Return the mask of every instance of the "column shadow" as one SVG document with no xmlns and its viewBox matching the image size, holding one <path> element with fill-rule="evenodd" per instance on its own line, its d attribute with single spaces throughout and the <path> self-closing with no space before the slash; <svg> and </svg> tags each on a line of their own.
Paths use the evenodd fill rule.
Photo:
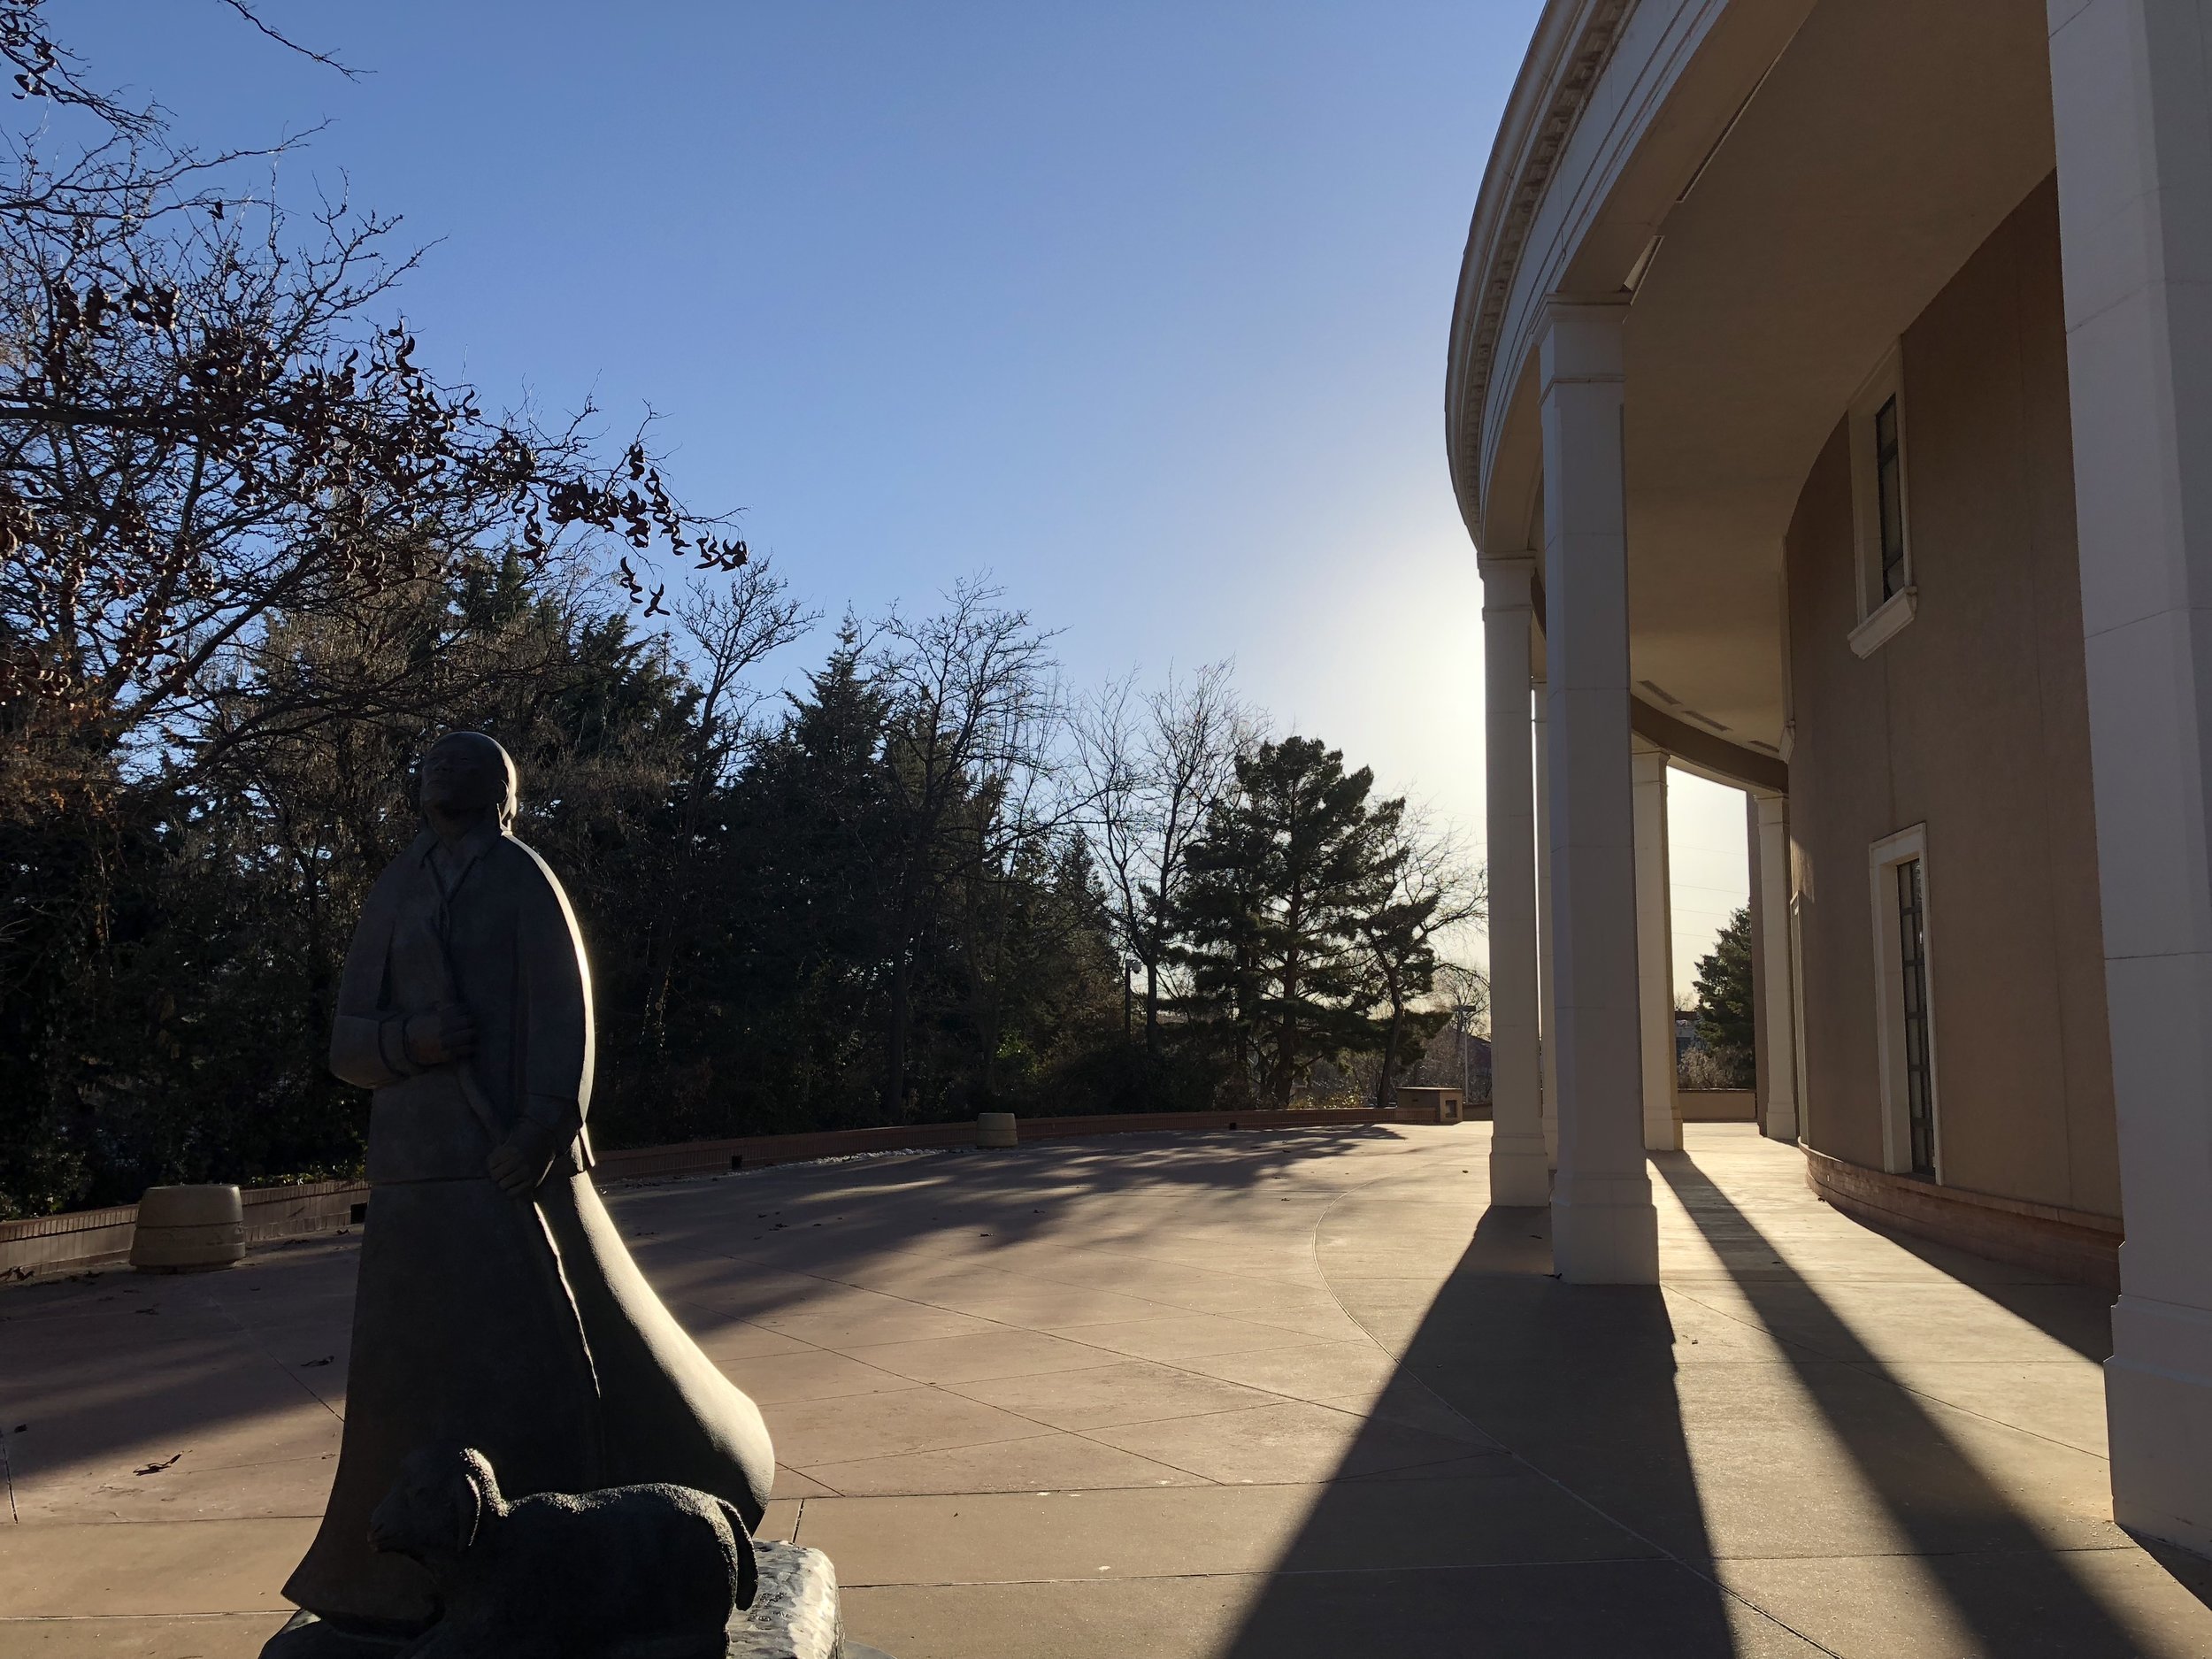
<svg viewBox="0 0 2212 1659">
<path fill-rule="evenodd" d="M 2111 1353 L 2109 1310 L 2113 1293 L 2094 1290 L 2078 1281 L 2038 1270 L 2001 1263 L 1855 1216 L 1847 1216 L 1851 1221 L 2029 1323 L 2083 1357 L 2101 1363 Z"/>
<path fill-rule="evenodd" d="M 1838 1535 L 1823 1555 L 1868 1561 L 1904 1549 L 1983 1654 L 2123 1659 L 2147 1652 L 2141 1632 L 2101 1594 L 2091 1574 L 2117 1540 L 2097 1517 L 2031 1512 L 1966 1443 L 1985 1419 L 1943 1407 L 1911 1388 L 1686 1154 L 1655 1154 L 1652 1164 L 1712 1244 L 1732 1285 L 1768 1333 L 1832 1444 L 1844 1453 L 1872 1506 L 1837 1506 Z M 1763 1571 L 1778 1585 L 1817 1571 L 1770 1562 Z M 1870 1573 L 1861 1580 L 1860 1594 L 1898 1592 L 1899 1581 Z M 2021 1287 L 1977 1284 L 1973 1288 L 2011 1308 Z M 2078 1348 L 2094 1346 L 2078 1319 L 2055 1321 Z M 1848 1589 L 1854 1570 L 1846 1567 L 1831 1578 L 1828 1594 Z M 2038 1437 L 2014 1431 L 2030 1455 Z M 2047 1441 L 2055 1457 L 2082 1455 Z"/>
<path fill-rule="evenodd" d="M 2051 1456 L 2055 1487 L 2083 1454 L 1920 1394 L 1687 1156 L 1661 1155 L 1653 1163 L 1717 1252 L 1752 1318 L 1699 1302 L 1695 1287 L 1571 1286 L 1551 1278 L 1546 1210 L 1491 1209 L 1440 1279 L 1331 1278 L 1348 1311 L 1401 1359 L 1363 1434 L 1326 1484 L 1224 1651 L 1236 1659 L 1379 1651 L 1407 1655 L 1808 1655 L 1833 1650 L 1970 1652 L 2011 1659 L 2110 1659 L 2168 1651 L 2109 1524 L 2045 1496 L 2038 1457 Z M 1484 1438 L 1459 1458 L 1378 1468 L 1394 1427 L 1443 1412 Z M 2059 1286 L 2047 1299 L 1996 1276 L 1972 1287 L 2085 1352 L 2097 1337 Z M 2154 1559 L 2201 1601 L 2212 1566 L 2161 1550 Z M 1686 1419 L 1709 1473 L 1701 1487 Z M 1347 1203 L 1393 1203 L 1382 1189 Z"/>
<path fill-rule="evenodd" d="M 1402 1359 L 1361 1436 L 1322 1493 L 1224 1652 L 1236 1659 L 1386 1652 L 1404 1659 L 1518 1659 L 1522 1655 L 1635 1654 L 1658 1659 L 1816 1653 L 1726 1591 L 1699 1564 L 1709 1553 L 1675 1389 L 1675 1330 L 1655 1286 L 1570 1286 L 1552 1277 L 1548 1210 L 1491 1208 L 1425 1307 L 1415 1307 L 1398 1280 L 1333 1280 L 1345 1308 Z M 1399 1424 L 1438 1421 L 1441 1414 L 1479 1436 L 1459 1458 L 1394 1469 L 1371 1467 Z M 1633 1483 L 1643 1514 L 1632 1518 L 1584 1490 L 1600 1468 Z"/>
</svg>

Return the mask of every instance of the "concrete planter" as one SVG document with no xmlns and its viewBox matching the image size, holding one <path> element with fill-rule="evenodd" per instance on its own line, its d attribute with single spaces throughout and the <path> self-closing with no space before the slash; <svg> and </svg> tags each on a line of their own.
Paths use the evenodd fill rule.
<svg viewBox="0 0 2212 1659">
<path fill-rule="evenodd" d="M 1019 1144 L 1016 1115 L 1010 1112 L 984 1112 L 978 1116 L 976 1145 L 980 1148 L 1011 1148 Z"/>
<path fill-rule="evenodd" d="M 1462 1122 L 1464 1115 L 1464 1102 L 1462 1089 L 1448 1087 L 1399 1086 L 1396 1090 L 1398 1107 L 1413 1121 L 1450 1125 Z"/>
<path fill-rule="evenodd" d="M 240 1188 L 234 1186 L 183 1185 L 150 1187 L 138 1204 L 129 1259 L 134 1269 L 148 1271 L 188 1271 L 228 1267 L 245 1256 L 243 1208 Z"/>
</svg>

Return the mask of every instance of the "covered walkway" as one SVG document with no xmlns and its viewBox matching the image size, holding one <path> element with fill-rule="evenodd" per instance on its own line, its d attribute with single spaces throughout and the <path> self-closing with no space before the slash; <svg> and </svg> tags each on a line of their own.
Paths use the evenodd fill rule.
<svg viewBox="0 0 2212 1659">
<path fill-rule="evenodd" d="M 1685 1152 L 1657 1155 L 1662 1285 L 1578 1287 L 1552 1279 L 1544 1211 L 1486 1209 L 1486 1125 L 1116 1139 L 1010 1151 L 879 1158 L 626 1189 L 613 1206 L 648 1271 L 718 1362 L 763 1403 L 785 1466 L 769 1530 L 829 1550 L 846 1582 L 853 1633 L 904 1659 L 1304 1659 L 1304 1655 L 2092 1655 L 2212 1654 L 2212 1570 L 2187 1556 L 2148 1554 L 2110 1524 L 2099 1364 L 2107 1340 L 2103 1294 L 1864 1230 L 1810 1196 L 1799 1153 L 1736 1125 L 1690 1125 Z M 0 1655 L 250 1655 L 281 1618 L 276 1589 L 313 1527 L 336 1449 L 354 1251 L 344 1239 L 279 1249 L 219 1278 L 99 1278 L 0 1291 L 0 1432 L 10 1506 L 0 1518 Z"/>
</svg>

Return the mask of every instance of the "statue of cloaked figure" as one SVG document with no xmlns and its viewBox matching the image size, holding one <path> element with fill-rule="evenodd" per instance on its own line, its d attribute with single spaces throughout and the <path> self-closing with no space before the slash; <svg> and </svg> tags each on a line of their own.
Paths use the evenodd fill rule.
<svg viewBox="0 0 2212 1659">
<path fill-rule="evenodd" d="M 439 739 L 419 766 L 419 800 L 426 827 L 373 886 L 346 959 L 330 1057 L 338 1077 L 374 1090 L 367 1159 L 373 1191 L 360 1256 L 342 1448 L 321 1530 L 284 1588 L 288 1598 L 321 1617 L 328 1633 L 388 1640 L 422 1630 L 438 1613 L 427 1573 L 410 1559 L 371 1550 L 369 1518 L 412 1449 L 439 1443 L 480 1448 L 515 1495 L 659 1482 L 692 1487 L 726 1500 L 757 1527 L 773 1478 L 771 1443 L 757 1407 L 717 1371 L 666 1310 L 634 1263 L 589 1179 L 588 1108 L 595 1058 L 588 970 L 576 921 L 560 884 L 538 854 L 510 834 L 518 789 L 511 759 L 489 736 L 463 732 Z"/>
</svg>

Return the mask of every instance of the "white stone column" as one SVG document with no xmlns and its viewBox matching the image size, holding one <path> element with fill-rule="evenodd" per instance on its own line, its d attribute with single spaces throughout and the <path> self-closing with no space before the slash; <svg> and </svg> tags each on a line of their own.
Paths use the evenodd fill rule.
<svg viewBox="0 0 2212 1659">
<path fill-rule="evenodd" d="M 2202 5 L 2184 0 L 2050 0 L 2050 35 L 2078 522 L 2108 1001 L 2126 1238 L 2107 1380 L 2115 1517 L 2123 1526 L 2212 1554 L 2212 42 Z"/>
<path fill-rule="evenodd" d="M 1755 866 L 1759 886 L 1761 1002 L 1765 1021 L 1761 1034 L 1764 1063 L 1761 1081 L 1767 1108 L 1762 1133 L 1781 1141 L 1794 1141 L 1800 1135 L 1795 1002 L 1792 982 L 1790 859 L 1786 796 L 1756 792 L 1751 796 L 1758 843 Z"/>
<path fill-rule="evenodd" d="M 1683 1142 L 1676 1052 L 1666 754 L 1644 739 L 1632 740 L 1638 964 L 1641 1040 L 1643 1144 L 1647 1150 L 1680 1150 Z"/>
<path fill-rule="evenodd" d="M 1559 1166 L 1552 1199 L 1555 1264 L 1573 1283 L 1656 1283 L 1656 1220 L 1644 1156 L 1631 744 L 1623 431 L 1622 306 L 1552 302 L 1541 349 L 1549 767 L 1559 1081 Z"/>
<path fill-rule="evenodd" d="M 1548 698 L 1547 683 L 1539 680 L 1532 687 L 1532 726 L 1535 784 L 1538 873 L 1541 1126 L 1545 1141 L 1548 1171 L 1558 1168 L 1558 1099 L 1555 937 L 1553 926 L 1549 789 L 1549 753 L 1546 712 Z"/>
<path fill-rule="evenodd" d="M 1533 557 L 1483 561 L 1486 695 L 1486 788 L 1489 908 L 1488 925 L 1493 1064 L 1493 1118 L 1489 1169 L 1491 1202 L 1507 1206 L 1540 1206 L 1549 1202 L 1550 1183 L 1543 1129 L 1539 1047 L 1540 1010 L 1531 696 Z"/>
<path fill-rule="evenodd" d="M 1765 1053 L 1772 1017 L 1767 1007 L 1766 953 L 1770 947 L 1764 910 L 1758 810 L 1755 795 L 1747 790 L 1744 796 L 1748 894 L 1750 969 L 1755 1120 L 1764 1128 L 1770 1116 L 1770 1085 L 1772 1063 Z"/>
</svg>

